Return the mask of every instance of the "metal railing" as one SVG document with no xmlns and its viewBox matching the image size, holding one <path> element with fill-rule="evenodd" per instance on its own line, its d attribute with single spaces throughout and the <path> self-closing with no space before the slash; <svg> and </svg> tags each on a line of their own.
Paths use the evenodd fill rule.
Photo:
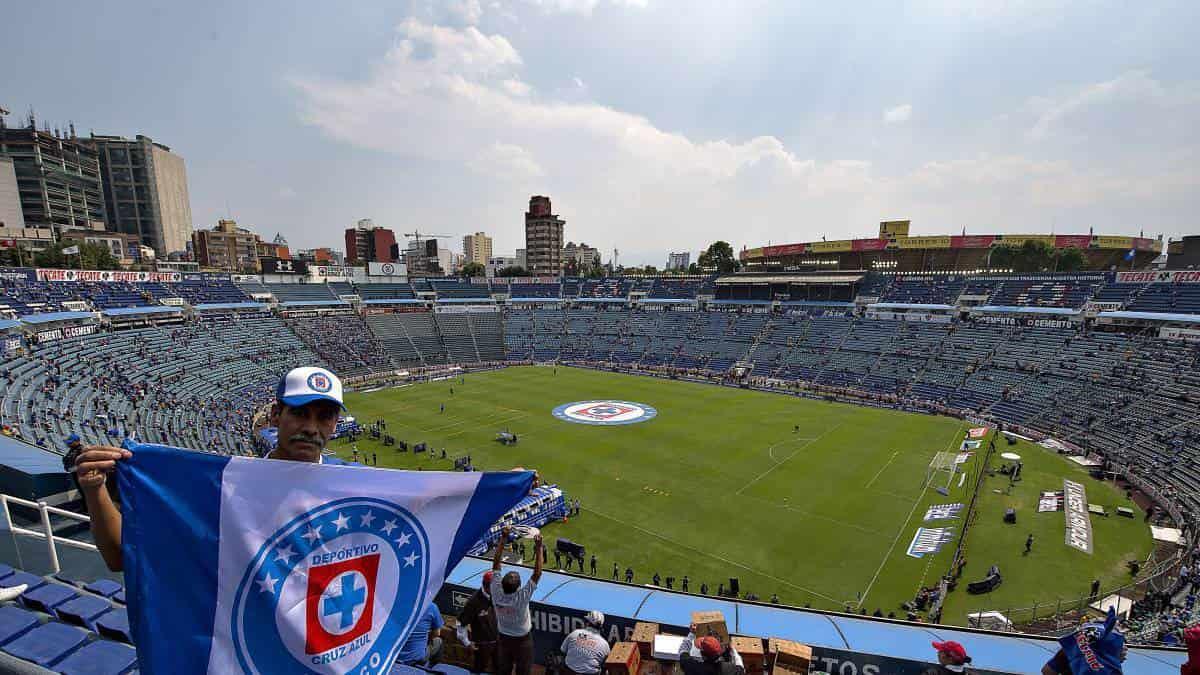
<svg viewBox="0 0 1200 675">
<path fill-rule="evenodd" d="M 90 523 L 90 517 L 48 505 L 43 501 L 31 501 L 0 493 L 0 503 L 11 532 L 16 535 L 29 536 L 46 541 L 48 553 L 54 573 L 61 572 L 57 546 L 61 545 L 94 552 L 98 552 L 98 548 L 93 544 L 55 535 L 50 518 L 52 514 L 84 523 Z M 41 530 L 18 526 L 13 522 L 10 504 L 15 504 L 39 511 Z"/>
</svg>

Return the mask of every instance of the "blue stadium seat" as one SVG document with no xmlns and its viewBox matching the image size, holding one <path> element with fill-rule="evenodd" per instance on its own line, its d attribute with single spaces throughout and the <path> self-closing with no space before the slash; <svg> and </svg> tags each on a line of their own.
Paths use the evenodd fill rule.
<svg viewBox="0 0 1200 675">
<path fill-rule="evenodd" d="M 470 671 L 454 665 L 446 664 L 439 664 L 431 668 L 434 672 L 442 673 L 445 675 L 470 675 Z"/>
<path fill-rule="evenodd" d="M 38 626 L 0 648 L 4 652 L 12 656 L 29 661 L 44 667 L 49 667 L 80 646 L 87 641 L 87 633 L 79 628 L 60 623 L 52 622 Z"/>
<path fill-rule="evenodd" d="M 112 605 L 104 599 L 90 595 L 80 595 L 54 608 L 60 620 L 91 628 L 100 616 L 111 609 Z"/>
<path fill-rule="evenodd" d="M 122 589 L 113 594 L 112 599 L 116 602 L 122 604 L 126 604 L 126 598 L 124 589 Z"/>
<path fill-rule="evenodd" d="M 0 610 L 0 645 L 6 644 L 36 626 L 39 622 L 37 616 L 32 613 L 15 606 L 2 606 Z"/>
<path fill-rule="evenodd" d="M 85 585 L 84 589 L 91 593 L 104 597 L 109 598 L 113 597 L 117 593 L 123 591 L 123 587 L 120 583 L 110 579 L 99 579 Z"/>
<path fill-rule="evenodd" d="M 46 584 L 46 580 L 42 577 L 37 576 L 23 571 L 17 570 L 10 575 L 2 578 L 3 585 L 9 587 L 24 584 L 28 586 L 26 593 L 42 586 Z"/>
<path fill-rule="evenodd" d="M 117 608 L 100 616 L 96 621 L 96 631 L 101 636 L 131 644 L 132 640 L 130 633 L 127 611 L 122 608 Z"/>
<path fill-rule="evenodd" d="M 0 564 L 0 581 L 14 572 L 14 570 L 11 566 L 1 563 Z"/>
<path fill-rule="evenodd" d="M 57 606 L 77 597 L 78 593 L 71 587 L 57 583 L 46 583 L 39 587 L 26 591 L 20 598 L 21 603 L 30 609 L 54 615 Z"/>
<path fill-rule="evenodd" d="M 100 640 L 86 645 L 73 653 L 54 668 L 65 675 L 120 675 L 136 663 L 136 651 L 131 647 L 110 641 Z"/>
</svg>

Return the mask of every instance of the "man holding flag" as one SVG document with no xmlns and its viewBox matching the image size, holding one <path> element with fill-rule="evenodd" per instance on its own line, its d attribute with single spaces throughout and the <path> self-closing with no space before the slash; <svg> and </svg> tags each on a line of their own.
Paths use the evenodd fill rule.
<svg viewBox="0 0 1200 675">
<path fill-rule="evenodd" d="M 334 431 L 342 403 L 342 383 L 326 369 L 309 367 L 290 370 L 279 383 L 271 416 L 278 429 L 278 446 L 269 460 L 224 456 L 127 441 L 124 448 L 88 447 L 80 456 L 75 468 L 90 509 L 95 540 L 110 568 L 124 569 L 130 624 L 142 673 L 298 672 L 376 674 L 388 671 L 449 572 L 498 518 L 528 493 L 534 479 L 531 472 L 476 473 L 406 472 L 354 466 L 320 454 Z M 116 506 L 102 488 L 114 470 L 121 502 Z"/>
</svg>

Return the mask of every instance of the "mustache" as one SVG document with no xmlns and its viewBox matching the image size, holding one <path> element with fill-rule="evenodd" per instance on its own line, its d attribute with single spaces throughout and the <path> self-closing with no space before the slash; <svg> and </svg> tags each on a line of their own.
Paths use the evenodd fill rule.
<svg viewBox="0 0 1200 675">
<path fill-rule="evenodd" d="M 312 435 L 300 433 L 290 435 L 289 440 L 291 442 L 308 442 L 324 448 L 325 439 L 318 435 Z"/>
</svg>

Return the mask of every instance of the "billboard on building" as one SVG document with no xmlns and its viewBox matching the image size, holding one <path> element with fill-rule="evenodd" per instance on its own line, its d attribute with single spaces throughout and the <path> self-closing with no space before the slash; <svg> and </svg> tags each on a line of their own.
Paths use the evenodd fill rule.
<svg viewBox="0 0 1200 675">
<path fill-rule="evenodd" d="M 367 271 L 369 276 L 398 277 L 407 277 L 407 267 L 405 263 L 389 263 L 369 262 Z"/>
</svg>

